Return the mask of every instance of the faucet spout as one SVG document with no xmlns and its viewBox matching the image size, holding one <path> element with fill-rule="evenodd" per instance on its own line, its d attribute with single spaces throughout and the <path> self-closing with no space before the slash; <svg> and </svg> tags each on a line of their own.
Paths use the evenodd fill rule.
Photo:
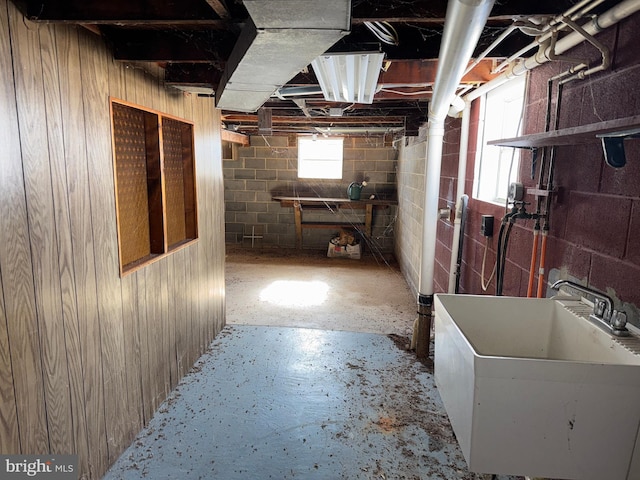
<svg viewBox="0 0 640 480">
<path fill-rule="evenodd" d="M 592 321 L 605 327 L 608 332 L 616 336 L 629 336 L 628 329 L 625 327 L 626 323 L 626 316 L 625 312 L 619 312 L 615 310 L 613 300 L 607 295 L 569 280 L 557 280 L 550 288 L 557 290 L 564 286 L 579 291 L 585 295 L 589 295 L 595 298 L 593 313 L 589 317 Z"/>
<path fill-rule="evenodd" d="M 606 307 L 602 313 L 602 317 L 605 318 L 609 317 L 613 311 L 613 301 L 608 295 L 601 293 L 597 291 L 581 285 L 569 280 L 557 280 L 551 287 L 552 289 L 559 290 L 560 287 L 565 286 L 581 292 L 585 294 L 590 295 L 601 301 L 605 303 Z"/>
</svg>

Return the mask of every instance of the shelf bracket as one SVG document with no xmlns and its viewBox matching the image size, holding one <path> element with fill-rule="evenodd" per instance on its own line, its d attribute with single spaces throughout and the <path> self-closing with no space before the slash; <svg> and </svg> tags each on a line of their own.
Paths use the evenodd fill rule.
<svg viewBox="0 0 640 480">
<path fill-rule="evenodd" d="M 597 137 L 601 139 L 605 160 L 608 165 L 614 168 L 621 168 L 625 166 L 626 162 L 626 158 L 624 144 L 624 139 L 636 138 L 640 138 L 640 129 L 632 129 L 634 130 L 629 130 L 596 135 Z"/>
</svg>

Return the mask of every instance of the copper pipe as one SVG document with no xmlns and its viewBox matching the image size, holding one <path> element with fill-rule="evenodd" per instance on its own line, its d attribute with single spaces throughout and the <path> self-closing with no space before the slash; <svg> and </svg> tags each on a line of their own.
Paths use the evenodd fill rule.
<svg viewBox="0 0 640 480">
<path fill-rule="evenodd" d="M 546 246 L 547 245 L 548 231 L 543 229 L 542 235 L 541 250 L 540 259 L 539 276 L 537 290 L 537 298 L 543 298 L 543 291 L 545 275 Z"/>
<path fill-rule="evenodd" d="M 535 280 L 535 268 L 537 260 L 538 249 L 539 239 L 539 229 L 534 229 L 533 234 L 533 242 L 531 259 L 530 268 L 530 272 L 528 285 L 527 296 L 529 298 L 533 297 L 533 288 Z"/>
</svg>

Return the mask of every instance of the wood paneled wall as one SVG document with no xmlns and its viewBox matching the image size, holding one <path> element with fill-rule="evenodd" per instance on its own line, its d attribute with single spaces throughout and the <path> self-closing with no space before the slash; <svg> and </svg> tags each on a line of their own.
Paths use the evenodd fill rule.
<svg viewBox="0 0 640 480">
<path fill-rule="evenodd" d="M 77 453 L 83 478 L 99 478 L 126 447 L 224 324 L 224 211 L 221 159 L 220 119 L 211 99 L 172 93 L 147 73 L 115 63 L 99 37 L 80 28 L 29 23 L 11 2 L 0 0 L 0 447 L 1 453 Z M 123 278 L 119 274 L 109 102 L 111 96 L 194 121 L 200 241 Z"/>
</svg>

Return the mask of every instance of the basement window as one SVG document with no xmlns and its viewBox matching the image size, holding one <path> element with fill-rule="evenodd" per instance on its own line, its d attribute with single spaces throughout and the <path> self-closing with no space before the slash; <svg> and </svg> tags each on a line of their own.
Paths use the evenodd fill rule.
<svg viewBox="0 0 640 480">
<path fill-rule="evenodd" d="M 343 138 L 324 138 L 321 139 L 313 137 L 298 137 L 298 178 L 321 179 L 342 179 L 343 167 Z"/>
<path fill-rule="evenodd" d="M 196 204 L 193 123 L 120 101 L 112 99 L 111 104 L 117 223 L 121 275 L 133 271 L 197 239 L 197 219 Z"/>
<path fill-rule="evenodd" d="M 475 198 L 492 203 L 505 204 L 510 183 L 517 181 L 520 155 L 519 150 L 515 148 L 486 145 L 487 141 L 499 139 L 517 137 L 521 129 L 526 80 L 526 76 L 520 76 L 492 90 L 480 99 L 480 109 L 478 135 L 478 146 L 476 157 L 473 193 Z"/>
</svg>

